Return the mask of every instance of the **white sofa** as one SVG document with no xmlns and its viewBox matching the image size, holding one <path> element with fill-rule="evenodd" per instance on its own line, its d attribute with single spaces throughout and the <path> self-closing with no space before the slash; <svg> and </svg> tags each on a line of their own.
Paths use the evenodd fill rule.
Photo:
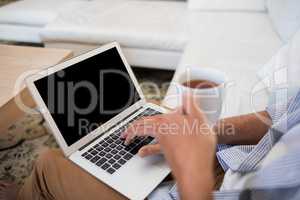
<svg viewBox="0 0 300 200">
<path fill-rule="evenodd" d="M 75 0 L 67 0 L 63 1 L 57 0 L 50 0 L 46 1 L 40 0 L 28 0 L 24 1 L 18 1 L 4 6 L 0 8 L 0 39 L 4 40 L 37 43 L 42 43 L 40 36 L 41 30 L 50 22 L 55 19 L 60 9 L 71 1 L 77 1 Z"/>
<path fill-rule="evenodd" d="M 194 39 L 186 45 L 185 49 L 172 81 L 174 83 L 178 82 L 178 77 L 188 66 L 209 67 L 214 68 L 225 72 L 232 83 L 227 93 L 227 99 L 223 116 L 230 116 L 239 114 L 243 114 L 264 109 L 267 103 L 267 94 L 265 90 L 256 93 L 255 98 L 251 99 L 254 87 L 257 86 L 260 81 L 257 76 L 257 72 L 270 58 L 277 50 L 281 46 L 282 42 L 273 28 L 266 13 L 248 13 L 232 12 L 234 13 L 222 12 L 210 13 L 195 12 L 189 17 L 192 24 L 198 23 L 202 26 L 191 26 L 190 37 Z M 177 106 L 179 102 L 177 89 L 175 85 L 171 85 L 164 102 L 167 106 L 173 108 Z"/>
<path fill-rule="evenodd" d="M 66 9 L 63 13 L 61 12 L 57 18 L 46 26 L 41 33 L 41 37 L 47 47 L 56 47 L 69 48 L 74 50 L 75 54 L 81 53 L 87 50 L 112 41 L 118 41 L 121 45 L 130 64 L 136 66 L 140 66 L 156 68 L 174 69 L 180 59 L 184 47 L 187 42 L 186 25 L 187 11 L 186 6 L 186 2 L 180 1 L 145 1 L 139 0 L 135 1 L 117 0 L 96 0 L 94 1 L 82 2 L 80 9 L 76 8 Z"/>
<path fill-rule="evenodd" d="M 199 28 L 205 30 L 210 24 L 211 17 L 205 16 L 214 16 L 214 25 L 220 28 L 227 35 L 231 35 L 232 32 L 243 34 L 242 30 L 233 30 L 229 28 L 225 28 L 227 25 L 232 26 L 230 19 L 225 21 L 218 21 L 219 13 L 241 13 L 242 19 L 244 14 L 259 15 L 267 17 L 265 5 L 265 0 L 228 0 L 225 5 L 218 0 L 211 1 L 207 0 L 189 0 L 189 2 L 175 0 L 171 1 L 121 0 L 67 0 L 62 3 L 57 0 L 23 0 L 4 7 L 0 8 L 0 39 L 30 42 L 43 42 L 46 47 L 67 48 L 72 49 L 77 54 L 105 43 L 112 41 L 116 41 L 120 42 L 131 65 L 155 68 L 172 69 L 176 69 L 187 44 L 197 42 L 198 37 L 205 38 L 212 33 L 208 31 L 202 31 L 201 36 L 191 37 L 191 32 L 198 32 Z M 254 17 L 247 21 L 249 27 L 258 28 L 257 23 L 258 18 Z M 250 43 L 257 38 L 252 37 L 250 41 L 246 36 L 241 39 Z M 263 37 L 270 32 L 264 33 L 262 29 Z M 271 34 L 272 39 L 276 33 Z M 194 12 L 193 8 L 198 8 Z M 243 24 L 243 19 L 239 20 Z M 267 28 L 272 25 L 268 24 Z M 204 20 L 200 19 L 204 16 Z"/>
<path fill-rule="evenodd" d="M 178 74 L 188 66 L 211 67 L 225 71 L 236 84 L 229 90 L 227 103 L 224 116 L 241 114 L 264 108 L 267 94 L 264 90 L 260 91 L 256 73 L 279 48 L 282 44 L 282 34 L 278 29 L 282 22 L 276 23 L 282 16 L 285 1 L 296 1 L 294 0 L 227 0 L 225 5 L 221 0 L 197 0 L 179 1 L 113 0 L 95 0 L 91 1 L 81 0 L 67 0 L 58 9 L 54 6 L 51 10 L 56 16 L 40 27 L 36 42 L 42 41 L 46 46 L 60 48 L 69 48 L 78 53 L 111 41 L 116 41 L 120 42 L 131 65 L 155 68 L 170 69 L 177 69 L 173 81 L 177 82 Z M 174 89 L 171 85 L 165 100 L 164 104 L 170 107 L 176 106 L 178 101 L 174 97 Z M 0 13 L 0 39 L 5 35 L 16 34 L 12 31 L 4 31 L 7 22 L 3 23 L 3 17 Z M 258 97 L 254 99 L 256 106 L 252 104 L 251 94 L 254 86 Z M 22 0 L 28 5 L 38 0 Z M 53 0 L 43 0 L 44 6 Z M 16 19 L 12 24 L 17 27 Z M 275 6 L 271 2 L 275 2 Z"/>
</svg>

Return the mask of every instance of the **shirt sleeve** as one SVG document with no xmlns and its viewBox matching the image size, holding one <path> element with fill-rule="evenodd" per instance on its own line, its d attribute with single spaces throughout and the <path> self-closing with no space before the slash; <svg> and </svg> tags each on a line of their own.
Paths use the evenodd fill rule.
<svg viewBox="0 0 300 200">
<path fill-rule="evenodd" d="M 300 175 L 299 166 L 300 168 L 300 159 L 299 152 L 300 148 L 298 144 L 299 139 L 299 135 L 300 125 L 294 129 L 290 130 L 289 134 L 281 140 L 281 146 L 285 146 L 286 150 L 286 154 L 274 160 L 270 163 L 263 166 L 250 176 L 244 177 L 246 178 L 244 188 L 242 189 L 232 189 L 220 191 L 215 191 L 213 194 L 215 200 L 219 200 L 220 199 L 225 200 L 241 200 L 264 199 L 280 199 L 282 200 L 299 199 L 300 195 L 300 179 L 294 177 L 299 177 Z"/>
<path fill-rule="evenodd" d="M 231 169 L 235 171 L 238 169 L 242 162 L 244 162 L 247 158 L 249 154 L 253 151 L 256 145 L 234 145 L 218 144 L 217 146 L 217 150 L 216 155 L 219 163 L 222 167 L 224 171 Z M 266 110 L 270 116 L 273 124 L 275 124 L 281 118 L 284 113 L 286 113 L 288 105 L 288 101 L 284 101 L 284 91 L 274 90 L 270 96 L 269 101 L 269 103 L 266 109 Z"/>
<path fill-rule="evenodd" d="M 283 129 L 286 131 L 279 141 L 281 146 L 277 146 L 277 150 L 284 148 L 286 153 L 282 156 L 273 160 L 271 164 L 264 165 L 257 169 L 253 175 L 247 177 L 247 183 L 243 189 L 236 189 L 220 191 L 214 191 L 214 199 L 246 200 L 257 199 L 280 199 L 284 200 L 291 199 L 300 199 L 300 179 L 296 178 L 300 176 L 299 166 L 300 168 L 300 162 L 299 149 L 300 151 L 299 143 L 300 117 L 300 91 L 294 96 L 290 100 L 275 104 L 270 104 L 267 109 L 274 123 L 277 123 L 273 127 L 275 126 L 280 129 L 286 122 L 291 126 L 287 129 Z M 273 132 L 273 139 L 274 137 L 274 130 Z"/>
</svg>

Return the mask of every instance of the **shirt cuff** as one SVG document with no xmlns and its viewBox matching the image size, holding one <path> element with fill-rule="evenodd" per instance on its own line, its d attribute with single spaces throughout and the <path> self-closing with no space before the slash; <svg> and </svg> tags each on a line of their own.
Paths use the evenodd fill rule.
<svg viewBox="0 0 300 200">
<path fill-rule="evenodd" d="M 229 169 L 236 171 L 240 165 L 246 158 L 253 149 L 254 149 L 255 145 L 237 145 L 235 146 L 225 145 L 229 147 L 227 148 L 223 148 L 223 146 L 221 146 L 222 150 L 218 151 L 216 154 L 219 164 L 220 164 L 224 171 L 226 171 Z"/>
</svg>

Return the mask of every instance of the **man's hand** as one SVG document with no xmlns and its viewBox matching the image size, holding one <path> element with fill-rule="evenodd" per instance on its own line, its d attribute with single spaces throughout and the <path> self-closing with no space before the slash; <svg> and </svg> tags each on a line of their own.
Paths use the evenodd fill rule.
<svg viewBox="0 0 300 200">
<path fill-rule="evenodd" d="M 161 152 L 161 148 L 160 144 L 148 144 L 150 145 L 146 145 L 141 148 L 138 153 L 139 156 L 142 157 L 150 156 L 152 155 L 159 154 L 163 153 Z"/>
<path fill-rule="evenodd" d="M 186 95 L 183 102 L 183 106 L 172 113 L 144 118 L 132 124 L 123 134 L 126 139 L 126 143 L 129 143 L 136 136 L 142 136 L 149 135 L 155 137 L 160 145 L 163 152 L 167 160 L 171 167 L 177 181 L 182 199 L 209 199 L 213 184 L 213 174 L 212 172 L 216 141 L 216 136 L 207 123 L 205 116 L 195 103 L 193 97 L 189 95 Z M 147 151 L 146 149 L 155 149 L 159 152 L 160 146 L 155 145 L 155 146 L 144 147 L 143 151 Z"/>
</svg>

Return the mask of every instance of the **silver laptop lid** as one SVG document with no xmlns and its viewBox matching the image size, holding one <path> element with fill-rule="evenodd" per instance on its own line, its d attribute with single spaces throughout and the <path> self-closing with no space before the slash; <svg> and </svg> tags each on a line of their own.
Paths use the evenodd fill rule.
<svg viewBox="0 0 300 200">
<path fill-rule="evenodd" d="M 114 43 L 92 51 L 47 70 L 47 73 L 40 73 L 29 81 L 31 91 L 33 91 L 35 97 L 40 107 L 44 108 L 42 112 L 44 116 L 65 154 L 68 155 L 77 150 L 83 145 L 92 140 L 116 122 L 116 118 L 120 117 L 124 111 L 136 109 L 145 100 L 141 92 L 135 77 L 120 50 L 119 46 Z"/>
</svg>

